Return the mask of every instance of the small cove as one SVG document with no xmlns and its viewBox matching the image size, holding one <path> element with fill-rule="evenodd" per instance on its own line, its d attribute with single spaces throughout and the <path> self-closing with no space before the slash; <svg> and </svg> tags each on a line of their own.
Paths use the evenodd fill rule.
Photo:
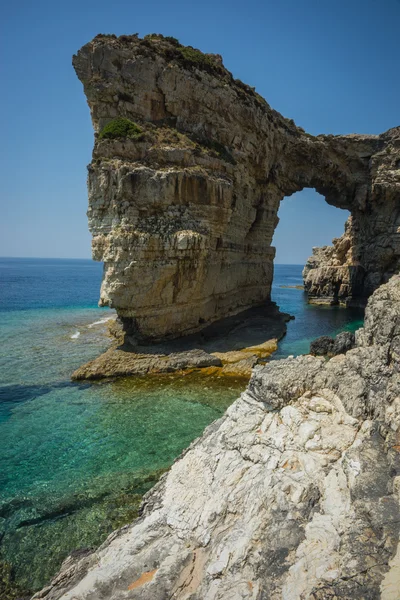
<svg viewBox="0 0 400 600">
<path fill-rule="evenodd" d="M 246 380 L 235 378 L 206 377 L 197 373 L 181 376 L 168 375 L 96 384 L 70 384 L 70 373 L 82 363 L 93 358 L 108 346 L 105 320 L 111 311 L 96 307 L 102 266 L 89 260 L 0 259 L 0 326 L 2 345 L 0 352 L 0 559 L 12 565 L 17 580 L 24 590 L 39 589 L 57 570 L 64 557 L 77 548 L 97 546 L 114 529 L 136 517 L 141 495 L 151 487 L 159 476 L 188 445 L 237 398 L 246 385 Z M 302 289 L 280 287 L 300 285 L 302 267 L 298 265 L 276 265 L 272 298 L 282 310 L 295 316 L 273 359 L 307 352 L 311 340 L 320 335 L 333 335 L 344 329 L 356 329 L 362 325 L 362 312 L 348 309 L 308 306 Z"/>
</svg>

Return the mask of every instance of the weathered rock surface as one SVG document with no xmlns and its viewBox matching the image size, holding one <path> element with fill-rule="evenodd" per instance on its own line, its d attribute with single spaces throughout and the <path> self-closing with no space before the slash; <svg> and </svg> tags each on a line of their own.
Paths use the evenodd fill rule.
<svg viewBox="0 0 400 600">
<path fill-rule="evenodd" d="M 159 373 L 165 373 L 184 370 L 190 368 L 221 367 L 222 363 L 220 359 L 200 349 L 193 349 L 186 352 L 166 354 L 142 354 L 133 352 L 129 352 L 113 347 L 94 360 L 77 369 L 72 376 L 72 380 L 93 380 L 112 377 L 120 377 L 134 375 L 143 375 Z"/>
<path fill-rule="evenodd" d="M 311 296 L 325 296 L 349 304 L 360 304 L 384 280 L 399 267 L 400 250 L 400 127 L 379 135 L 311 136 L 275 111 L 250 87 L 235 79 L 223 66 L 221 56 L 207 55 L 156 35 L 141 40 L 134 36 L 98 36 L 79 51 L 72 61 L 86 94 L 96 135 L 92 161 L 89 167 L 89 225 L 93 238 L 93 259 L 105 261 L 100 303 L 115 307 L 131 339 L 159 340 L 193 332 L 212 322 L 270 299 L 275 249 L 271 245 L 281 199 L 308 186 L 317 189 L 330 204 L 352 211 L 351 250 L 335 247 L 335 278 L 331 266 L 326 276 L 321 272 L 306 286 Z M 127 118 L 138 125 L 142 132 L 134 137 L 101 138 L 102 129 L 117 117 Z"/>
<path fill-rule="evenodd" d="M 342 237 L 333 239 L 333 246 L 314 247 L 312 256 L 307 261 L 303 271 L 304 287 L 310 303 L 335 305 L 336 304 L 365 304 L 367 295 L 360 294 L 354 299 L 350 290 L 357 289 L 361 290 L 364 277 L 364 270 L 355 267 L 357 261 L 353 255 L 353 247 L 354 233 L 352 229 L 353 218 L 349 217 L 345 224 L 345 231 Z"/>
<path fill-rule="evenodd" d="M 396 276 L 376 291 L 367 305 L 365 327 L 356 333 L 356 348 L 330 360 L 309 356 L 277 361 L 256 369 L 246 392 L 183 455 L 145 498 L 140 519 L 114 533 L 95 553 L 75 561 L 68 559 L 50 586 L 34 597 L 50 600 L 106 600 L 126 598 L 145 600 L 234 600 L 238 599 L 287 600 L 325 599 L 396 600 L 400 594 L 400 276 Z"/>
</svg>

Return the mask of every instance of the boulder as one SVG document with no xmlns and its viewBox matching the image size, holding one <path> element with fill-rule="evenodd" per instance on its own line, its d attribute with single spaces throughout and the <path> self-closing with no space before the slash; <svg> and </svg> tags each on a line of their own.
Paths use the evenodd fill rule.
<svg viewBox="0 0 400 600">
<path fill-rule="evenodd" d="M 340 333 L 334 338 L 327 336 L 322 336 L 312 341 L 310 345 L 310 354 L 317 356 L 334 356 L 345 353 L 355 346 L 355 333 L 345 331 Z"/>
</svg>

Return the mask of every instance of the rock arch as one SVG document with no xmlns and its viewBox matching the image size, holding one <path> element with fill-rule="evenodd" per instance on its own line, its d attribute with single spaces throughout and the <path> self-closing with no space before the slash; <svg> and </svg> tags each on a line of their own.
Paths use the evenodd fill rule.
<svg viewBox="0 0 400 600">
<path fill-rule="evenodd" d="M 130 334 L 140 339 L 160 339 L 187 334 L 215 320 L 270 300 L 275 250 L 271 245 L 281 199 L 308 186 L 316 189 L 329 204 L 350 210 L 352 217 L 342 246 L 338 244 L 325 278 L 339 285 L 341 300 L 347 304 L 363 302 L 388 275 L 400 268 L 400 127 L 380 135 L 312 136 L 275 111 L 253 89 L 232 77 L 218 55 L 206 55 L 161 36 L 149 36 L 142 40 L 135 36 L 99 36 L 81 49 L 73 59 L 74 68 L 84 86 L 96 134 L 93 157 L 89 170 L 89 225 L 93 238 L 93 258 L 105 261 L 100 303 L 115 307 Z M 108 139 L 98 135 L 105 125 L 122 116 L 139 125 L 141 135 Z M 308 288 L 313 296 L 326 296 L 328 286 L 320 284 L 325 263 L 314 259 L 306 275 L 319 273 Z M 349 244 L 344 257 L 338 251 Z"/>
</svg>

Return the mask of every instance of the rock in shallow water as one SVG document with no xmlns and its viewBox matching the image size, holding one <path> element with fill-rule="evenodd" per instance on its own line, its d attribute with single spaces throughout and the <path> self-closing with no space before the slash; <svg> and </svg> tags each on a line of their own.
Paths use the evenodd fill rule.
<svg viewBox="0 0 400 600">
<path fill-rule="evenodd" d="M 334 338 L 327 336 L 322 336 L 312 341 L 310 345 L 310 354 L 317 356 L 334 356 L 345 353 L 354 347 L 355 343 L 355 334 L 352 332 L 347 332 L 345 331 L 340 333 Z"/>
<path fill-rule="evenodd" d="M 49 588 L 34 598 L 89 600 L 125 598 L 195 600 L 277 599 L 294 600 L 335 598 L 397 600 L 400 577 L 400 564 L 398 557 L 400 518 L 400 371 L 399 367 L 400 307 L 400 276 L 375 291 L 367 307 L 365 327 L 356 334 L 356 348 L 328 361 L 310 356 L 281 360 L 256 368 L 246 392 L 228 409 L 224 416 L 206 429 L 145 498 L 140 519 L 114 533 L 95 553 L 75 562 L 67 561 Z"/>
<path fill-rule="evenodd" d="M 164 354 L 157 353 L 151 354 L 142 354 L 133 352 L 129 352 L 116 348 L 112 348 L 96 359 L 84 365 L 75 371 L 71 377 L 75 380 L 93 380 L 111 377 L 121 377 L 133 375 L 145 375 L 151 373 L 165 373 L 179 371 L 191 368 L 197 368 L 218 367 L 222 366 L 221 360 L 217 357 L 210 354 L 200 349 L 194 349 L 183 352 Z"/>
<path fill-rule="evenodd" d="M 272 302 L 263 306 L 253 308 L 222 320 L 207 327 L 200 333 L 158 344 L 131 346 L 125 342 L 118 323 L 113 322 L 110 332 L 115 339 L 113 347 L 95 359 L 77 369 L 72 375 L 73 380 L 93 380 L 105 378 L 175 372 L 185 370 L 219 368 L 220 375 L 235 375 L 249 378 L 253 367 L 260 360 L 269 357 L 277 348 L 277 341 L 286 333 L 286 322 L 291 319 L 288 314 L 280 312 Z"/>
<path fill-rule="evenodd" d="M 317 356 L 326 356 L 332 352 L 334 341 L 333 337 L 325 336 L 321 336 L 311 342 L 310 347 L 310 354 Z"/>
</svg>

